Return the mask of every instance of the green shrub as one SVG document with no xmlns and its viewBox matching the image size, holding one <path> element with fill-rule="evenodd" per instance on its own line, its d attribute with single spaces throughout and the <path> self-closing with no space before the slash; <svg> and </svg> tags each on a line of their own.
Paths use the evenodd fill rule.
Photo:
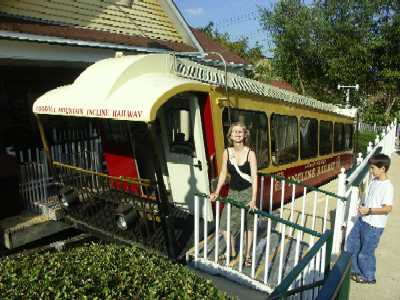
<svg viewBox="0 0 400 300">
<path fill-rule="evenodd" d="M 7 258 L 0 262 L 0 299 L 7 299 L 229 299 L 226 295 L 220 292 L 208 281 L 198 276 L 186 267 L 175 264 L 164 258 L 154 254 L 150 254 L 136 247 L 113 245 L 91 244 L 59 252 L 51 252 Z"/>
<path fill-rule="evenodd" d="M 362 153 L 364 158 L 367 151 L 368 143 L 370 142 L 374 142 L 376 137 L 376 133 L 372 132 L 359 132 L 358 139 L 358 149 L 357 151 Z"/>
</svg>

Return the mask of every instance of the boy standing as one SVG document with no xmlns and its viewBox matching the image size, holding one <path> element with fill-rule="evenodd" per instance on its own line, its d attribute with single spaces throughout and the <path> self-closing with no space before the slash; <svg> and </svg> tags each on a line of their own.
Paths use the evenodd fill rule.
<svg viewBox="0 0 400 300">
<path fill-rule="evenodd" d="M 393 186 L 388 178 L 387 174 L 390 164 L 390 158 L 384 154 L 375 154 L 368 161 L 371 173 L 373 177 L 368 188 L 368 192 L 364 200 L 363 205 L 358 208 L 359 217 L 354 226 L 348 238 L 347 250 L 352 254 L 352 279 L 359 283 L 375 284 L 376 280 L 375 276 L 376 266 L 375 249 L 377 248 L 379 240 L 382 234 L 387 221 L 388 215 L 392 209 L 394 194 Z"/>
</svg>

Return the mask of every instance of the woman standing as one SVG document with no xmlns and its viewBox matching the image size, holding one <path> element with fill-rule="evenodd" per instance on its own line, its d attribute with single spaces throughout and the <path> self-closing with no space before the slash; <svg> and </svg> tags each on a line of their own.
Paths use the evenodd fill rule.
<svg viewBox="0 0 400 300">
<path fill-rule="evenodd" d="M 230 180 L 228 198 L 241 202 L 248 206 L 250 210 L 256 209 L 257 185 L 257 167 L 256 154 L 248 147 L 249 132 L 243 123 L 238 122 L 231 125 L 228 131 L 227 136 L 229 146 L 223 153 L 221 170 L 215 192 L 211 193 L 210 198 L 213 202 L 218 197 L 221 189 L 225 182 L 228 172 L 230 175 Z M 245 265 L 250 266 L 252 261 L 251 258 L 251 250 L 253 235 L 253 231 L 254 218 L 246 213 L 245 223 L 245 227 L 247 238 L 245 256 Z M 233 209 L 231 215 L 231 233 L 240 230 L 240 209 Z M 224 209 L 220 224 L 221 228 L 226 228 L 227 213 L 227 209 Z M 232 235 L 230 237 L 231 252 L 232 257 L 236 257 L 236 251 L 235 242 Z M 224 231 L 225 240 L 227 240 L 227 232 Z"/>
</svg>

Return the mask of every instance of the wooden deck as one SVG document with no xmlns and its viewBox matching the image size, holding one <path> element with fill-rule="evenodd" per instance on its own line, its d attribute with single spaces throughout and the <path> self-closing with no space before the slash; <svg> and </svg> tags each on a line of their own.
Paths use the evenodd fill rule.
<svg viewBox="0 0 400 300">
<path fill-rule="evenodd" d="M 0 227 L 2 232 L 1 239 L 1 244 L 8 249 L 13 249 L 22 246 L 40 239 L 62 231 L 71 228 L 67 224 L 49 219 L 49 217 L 45 215 L 39 215 L 24 211 L 19 215 L 6 218 L 0 221 Z"/>
</svg>

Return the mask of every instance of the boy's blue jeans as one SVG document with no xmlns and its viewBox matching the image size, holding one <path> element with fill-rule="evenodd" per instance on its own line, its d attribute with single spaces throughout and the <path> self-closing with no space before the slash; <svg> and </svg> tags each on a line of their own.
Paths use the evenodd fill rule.
<svg viewBox="0 0 400 300">
<path fill-rule="evenodd" d="M 375 250 L 377 248 L 379 240 L 383 232 L 384 228 L 380 228 L 374 227 L 365 222 L 360 218 L 358 218 L 348 237 L 347 244 L 347 251 L 352 254 L 352 272 L 354 272 L 361 276 L 364 279 L 370 281 L 375 280 L 376 265 Z"/>
</svg>

